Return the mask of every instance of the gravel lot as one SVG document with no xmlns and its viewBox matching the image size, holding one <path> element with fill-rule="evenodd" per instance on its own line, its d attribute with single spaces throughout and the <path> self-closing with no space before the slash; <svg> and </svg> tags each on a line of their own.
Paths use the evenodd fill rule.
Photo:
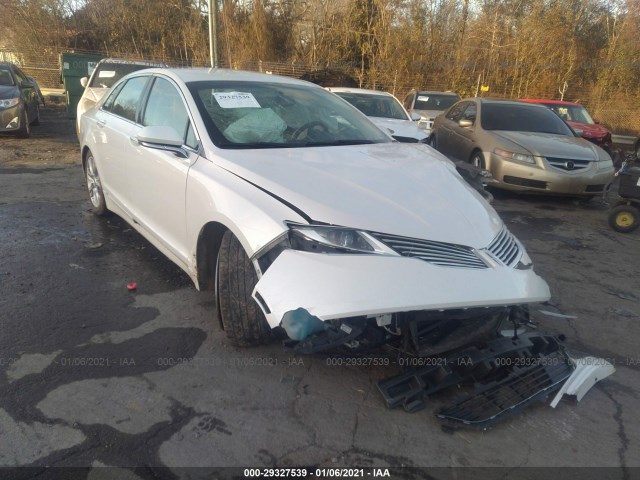
<svg viewBox="0 0 640 480">
<path fill-rule="evenodd" d="M 540 331 L 565 333 L 570 350 L 607 358 L 616 365 L 616 373 L 592 389 L 579 404 L 565 399 L 555 410 L 542 403 L 486 431 L 442 432 L 433 412 L 446 399 L 435 397 L 432 407 L 415 414 L 386 409 L 374 383 L 396 372 L 395 368 L 330 366 L 323 357 L 294 358 L 279 345 L 247 350 L 234 349 L 226 341 L 213 312 L 213 296 L 196 291 L 186 276 L 119 218 L 97 219 L 89 213 L 73 123 L 60 108 L 46 107 L 41 124 L 27 141 L 0 135 L 0 453 L 0 467 L 31 466 L 0 473 L 1 478 L 46 478 L 45 466 L 86 468 L 67 472 L 67 478 L 139 478 L 194 478 L 194 471 L 180 467 L 269 466 L 496 467 L 506 476 L 512 467 L 615 467 L 599 478 L 633 478 L 640 463 L 640 420 L 637 413 L 640 388 L 640 256 L 640 231 L 626 236 L 612 231 L 606 223 L 607 207 L 600 198 L 589 201 L 496 194 L 495 206 L 513 232 L 525 243 L 539 274 L 549 282 L 553 297 L 550 303 L 532 309 Z M 405 478 L 425 478 L 425 473 L 403 470 Z M 432 478 L 454 478 L 447 471 L 433 470 Z M 127 292 L 126 283 L 135 280 L 140 285 L 136 293 Z M 576 317 L 562 318 L 542 314 L 540 309 Z M 104 470 L 102 465 L 124 468 Z"/>
</svg>

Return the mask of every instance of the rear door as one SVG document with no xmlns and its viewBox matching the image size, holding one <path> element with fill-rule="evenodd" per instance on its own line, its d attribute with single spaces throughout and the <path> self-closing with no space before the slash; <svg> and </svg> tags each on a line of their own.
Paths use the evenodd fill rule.
<svg viewBox="0 0 640 480">
<path fill-rule="evenodd" d="M 117 204 L 128 216 L 132 216 L 133 207 L 132 203 L 134 199 L 132 193 L 136 187 L 136 180 L 130 176 L 129 166 L 139 155 L 139 150 L 137 142 L 130 140 L 137 136 L 141 128 L 138 122 L 143 95 L 151 78 L 148 74 L 130 78 L 113 92 L 99 111 L 95 115 L 97 147 L 94 153 L 103 188 L 108 201 Z"/>
</svg>

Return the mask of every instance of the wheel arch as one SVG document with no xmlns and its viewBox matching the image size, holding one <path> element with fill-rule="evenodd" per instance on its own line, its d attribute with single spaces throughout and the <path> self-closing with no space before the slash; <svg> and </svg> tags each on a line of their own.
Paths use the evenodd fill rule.
<svg viewBox="0 0 640 480">
<path fill-rule="evenodd" d="M 90 148 L 89 147 L 85 145 L 82 149 L 81 153 L 82 167 L 84 172 L 86 172 L 86 163 L 87 155 L 90 150 Z"/>
<path fill-rule="evenodd" d="M 221 222 L 211 221 L 202 226 L 199 233 L 196 246 L 196 266 L 198 286 L 200 290 L 205 290 L 210 291 L 214 289 L 215 277 L 216 261 L 220 248 L 223 235 L 230 229 Z"/>
<path fill-rule="evenodd" d="M 471 165 L 474 157 L 477 153 L 481 156 L 482 160 L 482 164 L 481 168 L 486 169 L 487 167 L 487 160 L 484 151 L 480 148 L 476 146 L 477 147 L 474 147 L 469 156 L 468 161 Z"/>
</svg>

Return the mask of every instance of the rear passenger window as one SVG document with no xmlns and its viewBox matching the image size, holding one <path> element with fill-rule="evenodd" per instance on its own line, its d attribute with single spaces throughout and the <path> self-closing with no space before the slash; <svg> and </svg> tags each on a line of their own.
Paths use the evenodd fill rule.
<svg viewBox="0 0 640 480">
<path fill-rule="evenodd" d="M 143 121 L 143 126 L 168 126 L 173 127 L 183 140 L 185 145 L 193 148 L 197 148 L 198 143 L 189 119 L 188 113 L 183 101 L 182 96 L 175 86 L 166 79 L 158 77 L 155 80 L 150 92 L 145 111 Z"/>
<path fill-rule="evenodd" d="M 133 122 L 136 122 L 136 114 L 140 103 L 140 99 L 148 79 L 148 77 L 146 76 L 130 78 L 117 95 L 110 109 L 112 113 Z"/>
</svg>

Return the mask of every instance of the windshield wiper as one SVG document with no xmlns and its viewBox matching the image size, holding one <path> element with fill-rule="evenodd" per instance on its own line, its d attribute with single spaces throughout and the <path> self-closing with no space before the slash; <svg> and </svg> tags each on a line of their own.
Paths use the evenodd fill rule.
<svg viewBox="0 0 640 480">
<path fill-rule="evenodd" d="M 355 145 L 369 144 L 380 143 L 370 140 L 366 140 L 360 139 L 358 140 L 354 139 L 349 140 L 335 140 L 324 142 L 308 142 L 298 143 L 294 145 L 307 147 L 320 146 L 332 146 Z"/>
<path fill-rule="evenodd" d="M 297 146 L 297 144 L 283 143 L 273 142 L 258 142 L 254 143 L 227 143 L 220 145 L 221 148 L 236 149 L 257 149 L 280 148 L 293 148 Z"/>
</svg>

